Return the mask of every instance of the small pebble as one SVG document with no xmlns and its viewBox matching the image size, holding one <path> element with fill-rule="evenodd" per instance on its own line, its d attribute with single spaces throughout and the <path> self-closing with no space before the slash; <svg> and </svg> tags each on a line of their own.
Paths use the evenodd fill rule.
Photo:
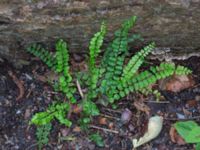
<svg viewBox="0 0 200 150">
<path fill-rule="evenodd" d="M 29 75 L 25 73 L 25 75 L 28 80 L 32 80 L 33 78 Z"/>
<path fill-rule="evenodd" d="M 179 120 L 180 119 L 185 119 L 185 115 L 178 113 L 176 113 L 176 114 Z"/>
<path fill-rule="evenodd" d="M 128 127 L 130 131 L 134 131 L 135 128 L 133 128 L 135 127 L 131 124 L 130 123 Z"/>
<path fill-rule="evenodd" d="M 10 95 L 9 94 L 8 99 L 12 99 L 14 97 Z"/>
<path fill-rule="evenodd" d="M 68 135 L 69 131 L 70 130 L 66 128 L 62 128 L 61 130 L 60 128 L 60 131 L 62 135 L 63 137 L 64 135 L 64 137 Z"/>
<path fill-rule="evenodd" d="M 26 109 L 25 113 L 24 118 L 27 119 L 29 118 L 31 114 L 30 109 Z"/>
<path fill-rule="evenodd" d="M 127 107 L 122 113 L 121 117 L 121 121 L 123 124 L 127 124 L 131 119 L 132 115 L 132 113 Z"/>
<path fill-rule="evenodd" d="M 200 95 L 197 95 L 195 98 L 196 101 L 200 101 Z"/>
<path fill-rule="evenodd" d="M 21 114 L 21 110 L 17 110 L 16 114 Z"/>
</svg>

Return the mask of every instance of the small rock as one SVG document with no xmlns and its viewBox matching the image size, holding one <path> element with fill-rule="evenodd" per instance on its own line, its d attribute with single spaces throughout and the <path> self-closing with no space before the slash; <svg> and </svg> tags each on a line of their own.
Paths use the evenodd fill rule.
<svg viewBox="0 0 200 150">
<path fill-rule="evenodd" d="M 131 132 L 135 130 L 134 126 L 131 124 L 130 123 L 128 127 Z"/>
<path fill-rule="evenodd" d="M 196 101 L 200 101 L 200 95 L 197 95 L 195 98 Z"/>
<path fill-rule="evenodd" d="M 25 73 L 26 78 L 29 80 L 33 80 L 33 79 L 29 74 Z"/>
<path fill-rule="evenodd" d="M 108 126 L 110 128 L 108 129 L 113 129 L 114 127 L 114 123 L 112 122 L 110 122 Z"/>
<path fill-rule="evenodd" d="M 178 113 L 176 113 L 178 119 L 185 119 L 185 115 Z"/>
<path fill-rule="evenodd" d="M 10 95 L 9 94 L 8 99 L 12 99 L 14 97 Z"/>
<path fill-rule="evenodd" d="M 25 112 L 24 119 L 28 119 L 30 117 L 31 113 L 30 109 L 26 109 Z"/>
<path fill-rule="evenodd" d="M 22 113 L 21 110 L 17 110 L 16 113 L 18 115 Z"/>
<path fill-rule="evenodd" d="M 64 135 L 64 137 L 68 135 L 69 131 L 70 130 L 66 128 L 62 128 L 61 130 L 60 128 L 60 131 L 62 135 L 63 137 Z"/>
<path fill-rule="evenodd" d="M 127 107 L 122 113 L 121 117 L 121 121 L 123 124 L 127 124 L 131 119 L 132 115 L 132 113 Z"/>
</svg>

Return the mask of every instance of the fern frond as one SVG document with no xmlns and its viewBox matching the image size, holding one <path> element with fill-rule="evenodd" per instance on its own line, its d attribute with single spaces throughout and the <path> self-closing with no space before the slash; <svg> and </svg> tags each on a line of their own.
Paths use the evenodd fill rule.
<svg viewBox="0 0 200 150">
<path fill-rule="evenodd" d="M 97 82 L 99 78 L 100 68 L 99 70 L 96 66 L 96 59 L 98 55 L 100 52 L 100 47 L 102 46 L 104 37 L 106 32 L 106 27 L 104 23 L 102 23 L 100 31 L 96 33 L 92 39 L 91 39 L 89 48 L 90 52 L 89 67 L 89 76 L 90 78 L 89 83 L 90 93 L 87 95 L 90 97 L 95 97 L 95 93 L 97 93 L 93 90 L 96 88 L 97 84 Z"/>
<path fill-rule="evenodd" d="M 67 47 L 67 43 L 65 42 L 61 39 L 56 44 L 56 61 L 57 59 L 56 71 L 61 74 L 59 77 L 59 82 L 58 80 L 59 86 L 59 90 L 62 91 L 71 102 L 74 103 L 76 102 L 76 100 L 73 95 L 76 91 L 76 89 L 73 83 L 72 82 L 72 77 L 70 73 L 69 60 L 69 55 Z"/>
<path fill-rule="evenodd" d="M 56 71 L 60 73 L 60 72 L 64 72 L 65 74 L 65 71 L 68 76 L 69 72 L 69 56 L 67 47 L 67 43 L 65 42 L 61 39 L 56 43 L 56 58 L 57 62 Z"/>
<path fill-rule="evenodd" d="M 125 78 L 127 78 L 127 80 L 131 78 L 136 72 L 142 64 L 144 61 L 146 56 L 152 51 L 155 46 L 155 43 L 154 42 L 145 47 L 140 51 L 133 56 L 126 66 L 123 71 L 123 75 L 121 75 Z"/>
<path fill-rule="evenodd" d="M 128 50 L 128 44 L 129 40 L 128 35 L 129 30 L 133 27 L 136 21 L 136 16 L 133 16 L 128 20 L 123 23 L 121 28 L 114 33 L 115 35 L 114 39 L 108 47 L 104 54 L 103 58 L 102 63 L 101 65 L 105 67 L 109 65 L 110 60 L 108 59 L 113 58 L 117 58 L 123 55 L 125 55 Z M 113 62 L 112 59 L 111 62 Z M 115 62 L 117 62 L 116 60 Z M 123 66 L 123 63 L 122 64 Z M 111 65 L 112 67 L 112 64 Z"/>
<path fill-rule="evenodd" d="M 192 72 L 188 68 L 181 66 L 177 66 L 177 67 L 172 63 L 162 63 L 158 66 L 152 67 L 150 67 L 150 70 L 147 70 L 142 72 L 138 74 L 133 76 L 131 80 L 127 80 L 127 78 L 123 77 L 121 79 L 118 84 L 116 88 L 112 88 L 108 94 L 110 103 L 115 101 L 113 100 L 117 100 L 127 95 L 131 92 L 136 91 L 134 92 L 141 91 L 150 85 L 156 82 L 157 80 L 162 79 L 177 73 L 180 75 L 186 75 Z"/>
<path fill-rule="evenodd" d="M 55 103 L 50 106 L 49 107 L 45 112 L 40 112 L 35 114 L 31 120 L 31 124 L 32 123 L 39 126 L 42 125 L 49 124 L 54 118 L 58 119 L 60 123 L 65 125 L 69 127 L 71 126 L 71 122 L 65 117 L 67 112 L 69 111 L 69 104 L 67 103 L 55 104 Z"/>
<path fill-rule="evenodd" d="M 56 69 L 55 68 L 56 60 L 50 52 L 49 52 L 45 49 L 40 46 L 42 45 L 37 44 L 33 44 L 33 45 L 27 48 L 26 50 L 30 53 L 41 59 L 48 67 Z"/>
<path fill-rule="evenodd" d="M 140 92 L 142 94 L 146 95 L 146 96 L 150 94 L 153 94 L 156 98 L 157 102 L 161 97 L 161 93 L 157 90 L 154 90 L 148 87 L 144 88 L 137 91 Z"/>
<path fill-rule="evenodd" d="M 92 39 L 91 39 L 89 47 L 90 53 L 90 65 L 95 65 L 95 62 L 96 58 L 100 52 L 100 47 L 102 46 L 104 37 L 106 32 L 106 27 L 104 21 L 101 26 L 101 27 L 100 31 L 96 33 Z"/>
<path fill-rule="evenodd" d="M 104 68 L 103 73 L 102 71 L 101 77 L 104 76 L 100 87 L 100 91 L 103 93 L 104 93 L 108 90 L 110 86 L 114 86 L 118 83 L 114 81 L 120 80 L 119 79 L 119 77 L 120 77 L 123 70 L 124 59 L 125 59 L 128 49 L 128 41 L 129 43 L 128 36 L 128 31 L 132 28 L 136 21 L 136 16 L 133 16 L 133 17 L 123 23 L 121 28 L 119 30 L 115 31 L 115 37 L 111 44 L 108 47 L 105 53 L 101 64 L 101 68 Z"/>
</svg>

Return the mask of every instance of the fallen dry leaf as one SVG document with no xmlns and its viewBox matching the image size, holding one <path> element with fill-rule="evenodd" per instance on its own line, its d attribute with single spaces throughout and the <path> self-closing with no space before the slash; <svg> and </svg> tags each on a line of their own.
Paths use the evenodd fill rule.
<svg viewBox="0 0 200 150">
<path fill-rule="evenodd" d="M 163 117 L 159 116 L 153 116 L 155 117 L 151 117 L 149 120 L 148 124 L 148 128 L 144 135 L 145 136 L 143 136 L 138 139 L 133 139 L 132 141 L 134 149 L 135 148 L 136 148 L 148 142 L 157 137 L 160 133 L 162 129 L 163 125 Z"/>
<path fill-rule="evenodd" d="M 76 126 L 73 128 L 73 132 L 80 132 L 81 130 L 82 129 L 78 126 Z"/>
<path fill-rule="evenodd" d="M 168 78 L 161 80 L 159 86 L 161 90 L 165 90 L 175 92 L 179 92 L 184 89 L 188 88 L 194 85 L 195 82 L 194 81 L 192 78 L 192 77 L 185 75 L 181 75 L 179 76 L 175 75 L 170 78 Z"/>
<path fill-rule="evenodd" d="M 172 126 L 170 129 L 169 136 L 170 134 L 170 138 L 173 143 L 177 143 L 179 145 L 185 145 L 186 143 L 182 137 L 177 133 L 176 129 Z"/>
<path fill-rule="evenodd" d="M 112 122 L 110 122 L 108 126 L 110 128 L 108 129 L 113 129 L 114 127 L 114 123 Z"/>
<path fill-rule="evenodd" d="M 23 81 L 19 80 L 16 76 L 12 71 L 8 71 L 8 73 L 9 75 L 17 86 L 19 90 L 19 93 L 16 99 L 17 101 L 21 99 L 22 98 L 23 98 L 25 92 L 23 84 Z"/>
<path fill-rule="evenodd" d="M 60 131 L 62 135 L 63 136 L 67 136 L 69 132 L 69 129 L 67 128 L 63 128 L 61 129 L 60 130 Z"/>
<path fill-rule="evenodd" d="M 99 117 L 98 121 L 100 125 L 101 124 L 102 125 L 106 125 L 107 123 L 107 118 L 103 117 Z"/>
<path fill-rule="evenodd" d="M 77 105 L 73 105 L 73 109 L 72 112 L 76 114 L 80 113 L 82 111 L 82 107 L 81 107 Z"/>
<path fill-rule="evenodd" d="M 188 100 L 186 103 L 188 107 L 196 107 L 198 103 L 196 100 Z"/>
</svg>

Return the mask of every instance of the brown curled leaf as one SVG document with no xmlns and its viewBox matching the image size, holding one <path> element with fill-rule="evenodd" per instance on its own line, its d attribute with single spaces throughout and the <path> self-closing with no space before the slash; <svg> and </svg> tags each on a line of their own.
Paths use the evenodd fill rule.
<svg viewBox="0 0 200 150">
<path fill-rule="evenodd" d="M 16 99 L 17 101 L 21 99 L 22 98 L 23 98 L 25 92 L 24 89 L 23 82 L 19 80 L 16 76 L 16 74 L 15 76 L 11 70 L 7 72 L 9 73 L 8 74 L 12 79 L 13 81 L 17 86 L 19 90 L 19 93 Z"/>
<path fill-rule="evenodd" d="M 173 143 L 177 143 L 179 145 L 185 145 L 186 143 L 183 138 L 179 135 L 174 127 L 171 127 L 169 132 L 170 138 Z"/>
</svg>

